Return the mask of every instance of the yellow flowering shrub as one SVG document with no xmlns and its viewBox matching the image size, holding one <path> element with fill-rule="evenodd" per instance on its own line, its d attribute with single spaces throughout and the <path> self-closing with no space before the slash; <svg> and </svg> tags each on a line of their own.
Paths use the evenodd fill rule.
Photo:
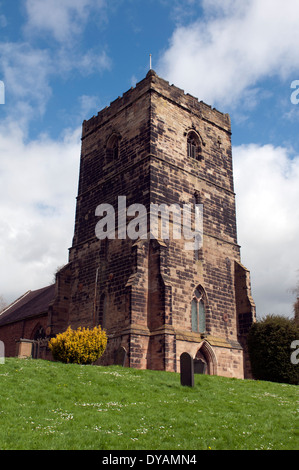
<svg viewBox="0 0 299 470">
<path fill-rule="evenodd" d="M 91 364 L 101 357 L 105 350 L 107 343 L 107 336 L 105 331 L 99 326 L 95 327 L 92 329 L 79 327 L 77 330 L 73 330 L 70 325 L 66 331 L 57 335 L 49 341 L 48 345 L 55 360 L 66 363 Z"/>
</svg>

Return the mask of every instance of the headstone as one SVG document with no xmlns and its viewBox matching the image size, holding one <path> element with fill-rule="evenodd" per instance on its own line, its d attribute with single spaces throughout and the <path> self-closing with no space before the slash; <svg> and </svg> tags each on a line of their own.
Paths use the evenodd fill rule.
<svg viewBox="0 0 299 470">
<path fill-rule="evenodd" d="M 187 353 L 185 352 L 181 354 L 180 359 L 180 369 L 181 385 L 193 387 L 194 385 L 194 365 L 193 358 Z"/>
<path fill-rule="evenodd" d="M 199 359 L 194 359 L 194 373 L 197 374 L 205 374 L 206 372 L 207 365 L 203 360 Z"/>
<path fill-rule="evenodd" d="M 4 364 L 5 362 L 5 346 L 3 341 L 0 341 L 0 364 Z"/>
<path fill-rule="evenodd" d="M 114 360 L 115 365 L 119 365 L 123 367 L 125 366 L 126 357 L 127 355 L 126 350 L 125 348 L 120 346 L 115 353 Z"/>
<path fill-rule="evenodd" d="M 17 348 L 17 357 L 19 358 L 23 358 L 34 357 L 32 353 L 32 349 L 33 345 L 35 342 L 32 340 L 24 339 L 20 339 L 20 340 L 16 342 Z"/>
</svg>

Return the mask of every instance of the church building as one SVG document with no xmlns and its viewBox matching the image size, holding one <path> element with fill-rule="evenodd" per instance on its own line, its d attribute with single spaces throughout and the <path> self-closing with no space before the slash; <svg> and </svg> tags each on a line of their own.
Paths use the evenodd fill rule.
<svg viewBox="0 0 299 470">
<path fill-rule="evenodd" d="M 237 242 L 235 199 L 233 176 L 230 118 L 161 78 L 151 69 L 144 79 L 89 120 L 83 122 L 80 169 L 73 242 L 69 250 L 69 262 L 57 273 L 55 286 L 42 289 L 34 295 L 37 307 L 31 311 L 23 297 L 6 309 L 0 317 L 0 339 L 5 343 L 7 355 L 22 355 L 21 351 L 31 343 L 36 357 L 51 358 L 47 345 L 48 339 L 69 327 L 92 327 L 99 324 L 106 330 L 108 337 L 107 348 L 99 363 L 103 365 L 115 364 L 119 350 L 124 351 L 124 365 L 129 367 L 180 372 L 180 355 L 187 351 L 193 358 L 196 372 L 240 378 L 249 377 L 250 371 L 246 347 L 246 335 L 255 317 L 255 307 L 251 294 L 249 271 L 241 264 L 240 247 Z"/>
</svg>

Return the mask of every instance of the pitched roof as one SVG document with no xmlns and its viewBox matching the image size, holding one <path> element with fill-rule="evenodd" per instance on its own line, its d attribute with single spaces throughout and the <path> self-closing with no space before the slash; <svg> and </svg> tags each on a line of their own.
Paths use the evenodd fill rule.
<svg viewBox="0 0 299 470">
<path fill-rule="evenodd" d="M 0 326 L 9 323 L 15 322 L 26 319 L 26 318 L 42 314 L 47 312 L 49 305 L 54 298 L 55 294 L 55 284 L 33 291 L 29 291 L 27 292 L 14 302 L 11 304 L 0 313 Z"/>
</svg>

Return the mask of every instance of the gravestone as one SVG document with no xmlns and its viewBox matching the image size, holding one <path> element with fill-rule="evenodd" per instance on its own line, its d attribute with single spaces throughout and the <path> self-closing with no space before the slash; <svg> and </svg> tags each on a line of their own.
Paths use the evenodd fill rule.
<svg viewBox="0 0 299 470">
<path fill-rule="evenodd" d="M 21 338 L 20 340 L 16 342 L 17 348 L 17 357 L 19 358 L 23 358 L 34 357 L 32 353 L 33 344 L 36 343 L 32 340 L 24 339 Z"/>
<path fill-rule="evenodd" d="M 206 373 L 207 365 L 202 359 L 194 359 L 194 373 L 197 374 L 204 374 Z"/>
<path fill-rule="evenodd" d="M 4 342 L 0 341 L 0 364 L 4 364 L 5 362 L 5 347 Z"/>
<path fill-rule="evenodd" d="M 116 350 L 114 357 L 114 361 L 115 365 L 119 365 L 123 367 L 125 366 L 125 364 L 127 353 L 125 348 L 121 346 Z"/>
<path fill-rule="evenodd" d="M 194 365 L 193 358 L 187 353 L 185 352 L 181 354 L 180 359 L 180 371 L 181 385 L 193 387 L 194 385 Z"/>
</svg>

